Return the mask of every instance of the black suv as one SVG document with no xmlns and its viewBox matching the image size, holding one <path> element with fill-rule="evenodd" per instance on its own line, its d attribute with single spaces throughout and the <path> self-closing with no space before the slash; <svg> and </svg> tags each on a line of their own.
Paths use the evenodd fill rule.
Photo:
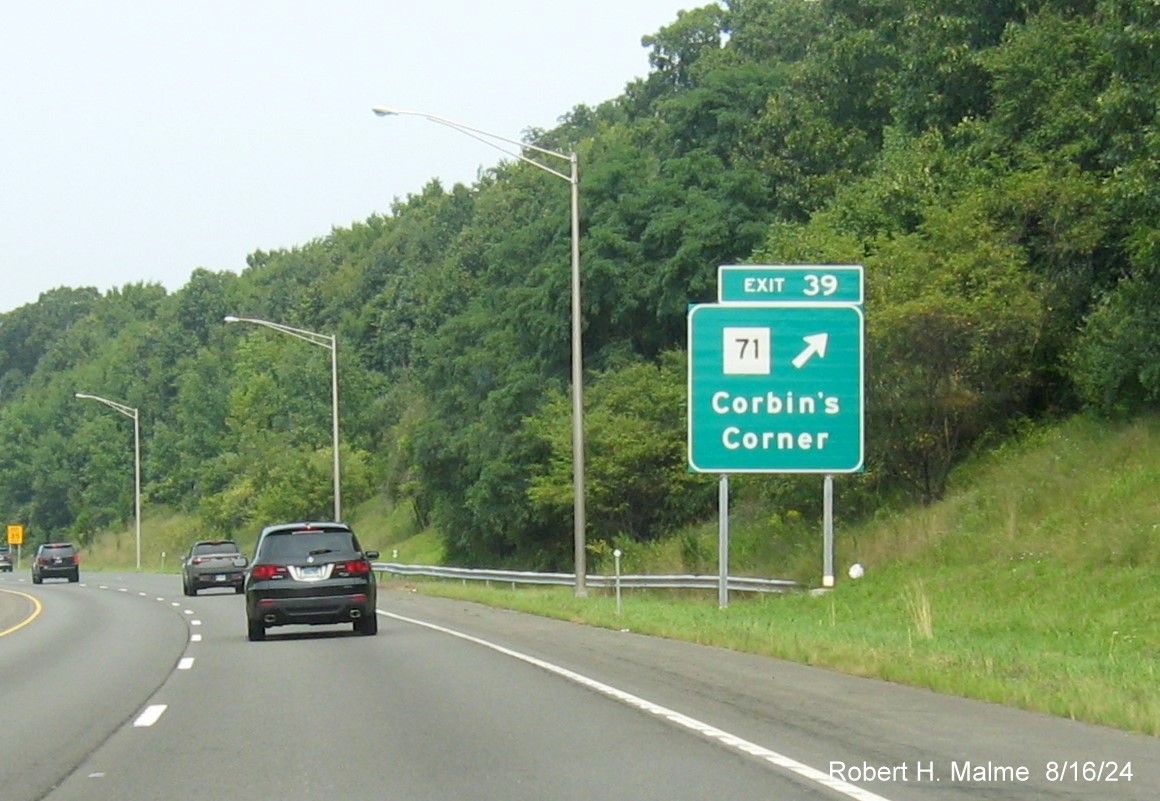
<svg viewBox="0 0 1160 801">
<path fill-rule="evenodd" d="M 32 582 L 39 585 L 46 578 L 67 578 L 69 582 L 79 582 L 79 567 L 80 559 L 75 548 L 71 543 L 58 542 L 56 543 L 46 543 L 39 545 L 32 562 L 31 569 Z"/>
<path fill-rule="evenodd" d="M 376 580 L 370 561 L 379 557 L 376 551 L 363 551 L 353 531 L 343 523 L 304 523 L 269 525 L 260 533 L 244 585 L 249 639 L 253 641 L 264 640 L 267 627 L 296 624 L 317 625 L 351 622 L 356 632 L 366 635 L 376 635 L 378 624 L 376 610 Z"/>
</svg>

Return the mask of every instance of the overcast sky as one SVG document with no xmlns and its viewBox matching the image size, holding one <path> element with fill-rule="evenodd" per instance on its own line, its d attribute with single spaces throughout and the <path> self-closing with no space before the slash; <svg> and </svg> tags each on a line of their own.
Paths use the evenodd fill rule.
<svg viewBox="0 0 1160 801">
<path fill-rule="evenodd" d="M 697 0 L 374 0 L 194 0 L 3 0 L 0 17 L 0 313 L 35 302 L 41 292 L 61 286 L 95 286 L 102 292 L 136 282 L 160 282 L 169 292 L 182 288 L 195 268 L 242 272 L 248 253 L 302 245 L 389 209 L 393 200 L 419 191 L 431 178 L 469 183 L 504 156 L 462 134 L 414 117 L 376 118 L 369 109 L 376 104 L 426 112 L 517 140 L 528 127 L 550 128 L 578 103 L 593 105 L 620 95 L 627 83 L 648 73 L 648 53 L 639 40 L 676 20 L 678 10 L 706 4 Z"/>
</svg>

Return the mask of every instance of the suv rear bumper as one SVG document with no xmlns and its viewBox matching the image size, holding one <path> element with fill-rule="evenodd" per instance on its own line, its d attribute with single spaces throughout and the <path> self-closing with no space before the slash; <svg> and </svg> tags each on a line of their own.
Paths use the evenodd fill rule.
<svg viewBox="0 0 1160 801">
<path fill-rule="evenodd" d="M 219 570 L 210 572 L 189 574 L 190 587 L 200 589 L 215 587 L 224 587 L 241 588 L 245 580 L 245 571 L 223 571 Z"/>
<path fill-rule="evenodd" d="M 348 623 L 376 614 L 374 594 L 360 592 L 350 595 L 329 595 L 284 597 L 247 594 L 247 615 L 250 622 L 261 623 L 265 626 L 300 625 L 318 625 Z"/>
<path fill-rule="evenodd" d="M 75 565 L 63 566 L 57 566 L 40 566 L 34 572 L 35 577 L 41 579 L 66 578 L 72 581 L 77 581 L 79 577 L 79 567 Z"/>
</svg>

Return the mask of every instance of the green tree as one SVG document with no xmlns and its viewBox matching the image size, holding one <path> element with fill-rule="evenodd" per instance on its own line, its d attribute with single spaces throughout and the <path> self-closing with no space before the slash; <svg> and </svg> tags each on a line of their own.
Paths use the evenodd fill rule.
<svg viewBox="0 0 1160 801">
<path fill-rule="evenodd" d="M 640 543 L 655 540 L 711 513 L 715 499 L 715 482 L 688 470 L 685 439 L 685 355 L 681 351 L 665 352 L 656 364 L 634 363 L 596 375 L 586 394 L 585 427 L 586 461 L 586 507 L 590 542 L 602 541 L 610 545 L 623 537 Z M 551 394 L 537 412 L 524 421 L 526 434 L 548 451 L 547 465 L 532 478 L 527 490 L 528 499 L 538 508 L 561 519 L 569 519 L 574 497 L 570 399 L 559 392 Z"/>
<path fill-rule="evenodd" d="M 871 467 L 889 482 L 901 482 L 923 503 L 940 498 L 950 469 L 975 445 L 990 435 L 1003 435 L 1005 426 L 1025 413 L 1034 377 L 1032 356 L 1043 322 L 1044 306 L 1025 270 L 1023 255 L 987 219 L 979 199 L 969 196 L 948 210 L 931 209 L 917 232 L 883 241 L 866 261 L 867 274 L 873 278 L 867 298 L 867 432 Z"/>
</svg>

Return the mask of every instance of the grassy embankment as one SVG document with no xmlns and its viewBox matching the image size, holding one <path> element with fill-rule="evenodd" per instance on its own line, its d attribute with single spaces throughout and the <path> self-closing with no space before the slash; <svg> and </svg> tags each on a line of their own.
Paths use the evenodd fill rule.
<svg viewBox="0 0 1160 801">
<path fill-rule="evenodd" d="M 1156 692 L 1160 654 L 1160 419 L 1115 426 L 1079 419 L 977 460 L 958 474 L 946 499 L 932 507 L 905 511 L 836 533 L 838 562 L 844 566 L 857 559 L 868 568 L 861 581 L 841 580 L 832 593 L 753 597 L 733 593 L 728 609 L 717 609 L 716 593 L 693 594 L 625 592 L 619 617 L 612 594 L 593 590 L 588 599 L 576 599 L 569 588 L 493 588 L 446 582 L 410 583 L 421 592 L 459 597 L 565 619 L 742 650 L 1160 736 L 1160 693 Z M 645 572 L 651 560 L 664 572 L 690 553 L 715 550 L 715 527 L 709 526 L 637 559 L 631 570 Z M 398 535 L 374 543 L 387 559 L 397 547 L 399 562 L 430 563 L 439 560 L 436 540 L 429 532 L 400 540 Z M 401 531 L 398 513 L 360 509 L 361 531 Z M 89 564 L 122 564 L 99 555 L 113 539 L 120 555 L 133 545 L 127 533 L 103 540 Z M 165 520 L 150 521 L 150 537 L 162 538 Z M 736 535 L 751 548 L 760 538 L 743 528 Z M 743 526 L 761 528 L 760 515 L 741 515 Z M 786 546 L 771 542 L 770 551 L 785 555 Z M 735 572 L 753 574 L 733 557 Z"/>
</svg>

